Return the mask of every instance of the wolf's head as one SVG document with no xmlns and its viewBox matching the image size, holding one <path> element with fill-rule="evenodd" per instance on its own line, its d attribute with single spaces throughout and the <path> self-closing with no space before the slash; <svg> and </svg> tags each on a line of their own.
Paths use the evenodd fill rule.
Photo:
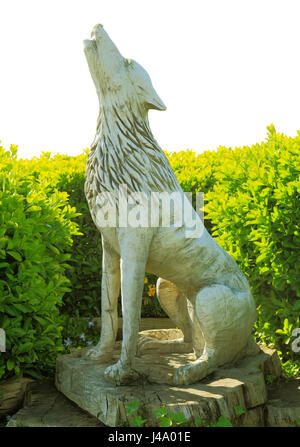
<svg viewBox="0 0 300 447">
<path fill-rule="evenodd" d="M 141 110 L 155 109 L 160 110 L 166 110 L 166 107 L 153 88 L 151 80 L 147 72 L 135 61 L 123 57 L 104 29 L 102 25 L 98 24 L 93 29 L 91 36 L 91 40 L 84 40 L 84 49 L 91 75 L 93 79 L 101 106 L 118 103 L 120 105 L 126 102 L 132 103 L 133 97 L 138 102 L 137 106 Z"/>
</svg>

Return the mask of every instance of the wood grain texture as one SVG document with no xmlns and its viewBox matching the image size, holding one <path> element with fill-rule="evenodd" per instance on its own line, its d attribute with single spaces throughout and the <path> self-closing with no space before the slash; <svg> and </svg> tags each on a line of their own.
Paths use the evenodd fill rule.
<svg viewBox="0 0 300 447">
<path fill-rule="evenodd" d="M 188 363 L 190 354 L 146 355 L 135 358 L 134 365 L 135 371 L 139 374 L 139 378 L 134 384 L 117 387 L 105 379 L 104 372 L 107 365 L 86 359 L 82 350 L 58 357 L 57 362 L 56 385 L 57 389 L 82 408 L 100 420 L 106 425 L 114 427 L 128 422 L 125 405 L 138 399 L 140 400 L 140 414 L 144 418 L 155 423 L 153 411 L 165 404 L 169 412 L 177 412 L 181 411 L 191 424 L 198 416 L 207 424 L 216 422 L 221 414 L 229 419 L 236 425 L 250 426 L 263 425 L 263 407 L 267 400 L 266 375 L 271 373 L 277 378 L 280 374 L 281 370 L 279 358 L 274 350 L 262 348 L 259 353 L 241 360 L 235 365 L 229 368 L 220 368 L 210 376 L 200 382 L 191 385 L 181 386 L 173 386 L 172 379 L 174 373 L 179 366 Z M 234 407 L 239 405 L 246 413 L 237 419 Z M 114 362 L 118 359 L 120 352 L 120 343 L 114 351 Z"/>
</svg>

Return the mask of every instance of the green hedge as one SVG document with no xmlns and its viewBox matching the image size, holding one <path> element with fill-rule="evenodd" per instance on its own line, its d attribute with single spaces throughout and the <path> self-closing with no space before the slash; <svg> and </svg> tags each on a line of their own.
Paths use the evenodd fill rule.
<svg viewBox="0 0 300 447">
<path fill-rule="evenodd" d="M 217 152 L 224 162 L 216 174 L 217 181 L 213 189 L 206 194 L 207 203 L 206 212 L 213 226 L 212 235 L 235 259 L 248 278 L 254 294 L 259 312 L 256 324 L 256 335 L 259 340 L 278 349 L 287 373 L 299 374 L 300 359 L 299 354 L 292 351 L 291 346 L 293 329 L 300 327 L 299 317 L 300 307 L 300 212 L 299 204 L 300 186 L 300 131 L 294 139 L 276 133 L 274 126 L 269 126 L 267 143 L 233 150 L 222 148 Z"/>
<path fill-rule="evenodd" d="M 65 274 L 70 256 L 69 252 L 72 244 L 72 237 L 78 234 L 77 227 L 72 221 L 76 214 L 75 209 L 71 208 L 68 202 L 66 193 L 50 189 L 46 182 L 39 182 L 27 172 L 22 170 L 16 159 L 17 150 L 13 145 L 8 152 L 0 145 L 0 327 L 6 331 L 6 353 L 0 353 L 0 378 L 25 374 L 36 377 L 54 370 L 56 355 L 64 349 L 61 338 L 63 323 L 59 310 L 63 295 L 69 291 L 69 281 Z"/>
</svg>

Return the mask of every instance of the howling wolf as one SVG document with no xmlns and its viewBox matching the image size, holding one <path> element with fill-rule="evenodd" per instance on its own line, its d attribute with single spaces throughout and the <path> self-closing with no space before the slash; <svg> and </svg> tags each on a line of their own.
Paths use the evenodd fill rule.
<svg viewBox="0 0 300 447">
<path fill-rule="evenodd" d="M 95 25 L 90 40 L 84 40 L 84 49 L 91 75 L 94 82 L 99 100 L 99 114 L 96 133 L 88 158 L 86 171 L 85 192 L 92 218 L 102 236 L 103 258 L 101 304 L 102 328 L 99 343 L 85 354 L 89 358 L 109 362 L 114 345 L 118 328 L 117 307 L 118 297 L 121 289 L 123 321 L 123 338 L 121 354 L 118 362 L 106 368 L 105 373 L 106 378 L 118 384 L 128 383 L 136 377 L 132 366 L 135 355 L 148 349 L 163 352 L 186 352 L 194 350 L 195 360 L 189 364 L 178 368 L 174 375 L 174 384 L 189 384 L 200 380 L 221 366 L 257 350 L 251 332 L 256 316 L 255 304 L 246 278 L 230 255 L 223 250 L 208 233 L 184 194 L 166 157 L 153 136 L 149 126 L 148 109 L 165 110 L 165 106 L 153 87 L 149 75 L 137 62 L 123 57 L 107 34 L 102 25 Z M 178 199 L 174 201 L 169 227 L 164 225 L 136 227 L 122 225 L 108 226 L 103 225 L 103 192 L 117 198 L 120 187 L 125 185 L 129 193 L 144 193 L 142 201 L 147 206 L 151 192 L 162 193 L 176 193 L 190 210 L 193 220 L 197 222 L 198 234 L 188 237 L 189 222 L 178 223 L 180 215 Z M 183 339 L 171 341 L 142 341 L 138 347 L 138 335 L 145 271 L 158 276 L 157 293 L 161 306 L 184 335 Z M 163 212 L 161 202 L 156 201 L 156 211 L 160 218 Z M 117 202 L 117 214 L 120 211 L 121 202 Z"/>
</svg>

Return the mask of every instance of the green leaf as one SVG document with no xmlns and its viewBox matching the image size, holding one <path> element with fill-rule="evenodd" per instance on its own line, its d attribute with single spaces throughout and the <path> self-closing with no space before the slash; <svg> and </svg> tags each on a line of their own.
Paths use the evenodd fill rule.
<svg viewBox="0 0 300 447">
<path fill-rule="evenodd" d="M 60 252 L 54 245 L 50 244 L 49 243 L 48 247 L 54 254 L 59 255 L 60 253 Z"/>
<path fill-rule="evenodd" d="M 50 332 L 56 332 L 57 328 L 58 327 L 52 324 L 50 324 L 43 332 L 43 334 L 46 334 Z"/>
<path fill-rule="evenodd" d="M 163 406 L 156 410 L 153 410 L 154 415 L 158 418 L 160 418 L 166 415 L 167 414 L 167 410 L 165 406 Z"/>
<path fill-rule="evenodd" d="M 15 309 L 13 305 L 5 305 L 4 308 L 5 312 L 11 316 L 19 317 L 18 316 L 20 315 L 18 311 Z"/>
<path fill-rule="evenodd" d="M 0 264 L 0 268 L 4 268 L 9 267 L 10 264 L 6 262 L 1 262 Z"/>
<path fill-rule="evenodd" d="M 7 366 L 8 371 L 11 371 L 14 367 L 15 364 L 13 360 L 9 359 L 6 364 Z"/>
<path fill-rule="evenodd" d="M 266 381 L 270 384 L 272 384 L 272 382 L 277 378 L 273 375 L 267 375 L 266 377 Z"/>
<path fill-rule="evenodd" d="M 46 326 L 48 323 L 48 321 L 43 318 L 40 317 L 36 315 L 34 315 L 33 318 L 37 321 L 43 326 Z"/>
<path fill-rule="evenodd" d="M 287 333 L 289 328 L 289 322 L 287 318 L 284 319 L 284 324 L 283 329 L 285 333 Z"/>
<path fill-rule="evenodd" d="M 220 416 L 220 417 L 217 422 L 216 425 L 216 427 L 233 427 L 232 423 L 226 418 L 224 416 Z"/>
<path fill-rule="evenodd" d="M 146 419 L 142 419 L 139 415 L 132 418 L 132 419 L 130 423 L 130 426 L 133 427 L 142 427 L 147 420 Z"/>
<path fill-rule="evenodd" d="M 165 416 L 163 416 L 162 418 L 161 416 L 160 423 L 160 427 L 168 427 L 172 426 L 172 420 L 169 418 Z"/>
<path fill-rule="evenodd" d="M 300 299 L 299 299 L 295 301 L 293 305 L 293 309 L 296 310 L 300 310 Z"/>
<path fill-rule="evenodd" d="M 245 413 L 244 409 L 239 405 L 235 406 L 234 405 L 234 409 L 236 416 L 239 416 Z"/>
<path fill-rule="evenodd" d="M 199 426 L 203 425 L 203 420 L 200 418 L 196 418 L 195 421 L 194 420 L 196 426 Z"/>
<path fill-rule="evenodd" d="M 269 254 L 267 253 L 269 252 L 265 252 L 261 254 L 257 257 L 256 262 L 256 263 L 260 263 L 262 261 L 266 258 L 267 258 Z"/>
<path fill-rule="evenodd" d="M 173 414 L 169 414 L 169 416 L 173 422 L 174 421 L 177 424 L 181 424 L 187 422 L 187 420 L 184 415 L 180 412 Z"/>
<path fill-rule="evenodd" d="M 126 404 L 125 407 L 127 411 L 127 415 L 129 415 L 138 410 L 140 402 L 140 400 L 137 400 L 131 403 Z"/>
<path fill-rule="evenodd" d="M 27 352 L 27 353 L 31 350 L 34 345 L 32 342 L 27 342 L 25 343 L 20 345 L 18 351 L 19 355 L 20 354 Z"/>
<path fill-rule="evenodd" d="M 39 206 L 32 206 L 26 211 L 34 212 L 35 211 L 39 211 L 43 209 Z"/>
<path fill-rule="evenodd" d="M 22 312 L 27 313 L 28 311 L 29 313 L 31 309 L 23 304 L 18 303 L 14 303 L 14 307 Z"/>
<path fill-rule="evenodd" d="M 22 261 L 22 257 L 18 252 L 14 251 L 7 251 L 7 253 L 15 259 L 20 262 Z"/>
</svg>

